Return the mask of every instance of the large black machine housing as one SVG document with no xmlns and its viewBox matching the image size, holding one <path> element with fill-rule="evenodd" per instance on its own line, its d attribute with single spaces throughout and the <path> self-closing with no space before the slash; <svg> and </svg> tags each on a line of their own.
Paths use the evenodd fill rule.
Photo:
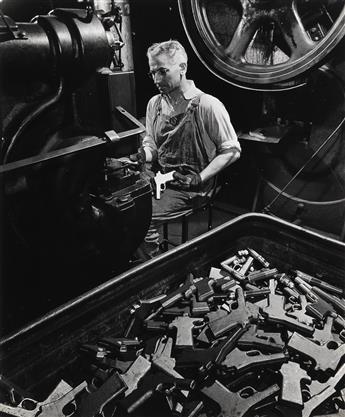
<svg viewBox="0 0 345 417">
<path fill-rule="evenodd" d="M 330 234 L 334 237 L 345 240 L 345 157 L 344 134 L 345 100 L 345 5 L 343 0 L 178 0 L 179 8 L 185 31 L 195 53 L 208 70 L 226 83 L 239 87 L 243 90 L 243 102 L 233 100 L 231 106 L 245 107 L 245 125 L 240 134 L 245 150 L 242 158 L 249 153 L 253 155 L 255 170 L 244 177 L 250 181 L 253 176 L 259 179 L 253 201 L 252 210 L 263 211 Z M 250 170 L 249 163 L 243 170 Z"/>
<path fill-rule="evenodd" d="M 127 267 L 133 253 L 145 236 L 151 217 L 151 187 L 138 168 L 120 159 L 136 151 L 144 127 L 131 113 L 135 107 L 128 99 L 132 92 L 133 74 L 121 70 L 116 53 L 122 45 L 121 35 L 116 27 L 116 13 L 95 12 L 92 8 L 82 9 L 55 9 L 47 15 L 37 16 L 29 23 L 16 23 L 8 16 L 0 15 L 1 108 L 2 122 L 1 165 L 3 246 L 2 251 L 2 301 L 4 326 L 15 326 L 30 319 L 27 314 L 36 316 L 91 288 Z M 128 91 L 127 98 L 122 98 L 127 85 Z"/>
</svg>

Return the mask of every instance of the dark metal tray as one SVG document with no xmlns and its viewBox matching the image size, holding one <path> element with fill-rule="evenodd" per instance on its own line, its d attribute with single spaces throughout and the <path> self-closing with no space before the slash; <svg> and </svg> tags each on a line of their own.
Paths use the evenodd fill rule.
<svg viewBox="0 0 345 417">
<path fill-rule="evenodd" d="M 345 267 L 345 244 L 309 231 L 281 220 L 261 214 L 252 213 L 240 216 L 154 259 L 125 272 L 42 317 L 26 327 L 0 340 L 0 350 L 1 354 L 0 373 L 21 387 L 35 393 L 49 392 L 64 374 L 63 370 L 76 360 L 78 343 L 96 340 L 100 336 L 121 334 L 128 318 L 128 307 L 140 298 L 147 298 L 167 290 L 171 286 L 178 284 L 190 272 L 206 273 L 211 265 L 218 266 L 219 262 L 230 256 L 234 251 L 248 246 L 258 251 L 278 269 L 296 268 L 310 274 L 322 273 L 328 282 L 344 287 Z"/>
</svg>

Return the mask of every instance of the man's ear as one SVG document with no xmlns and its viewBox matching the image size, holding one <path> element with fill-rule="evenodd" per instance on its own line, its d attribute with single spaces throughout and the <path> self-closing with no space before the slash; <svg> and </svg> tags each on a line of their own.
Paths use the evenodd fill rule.
<svg viewBox="0 0 345 417">
<path fill-rule="evenodd" d="M 179 64 L 181 69 L 181 73 L 185 74 L 187 71 L 187 63 L 181 63 Z"/>
</svg>

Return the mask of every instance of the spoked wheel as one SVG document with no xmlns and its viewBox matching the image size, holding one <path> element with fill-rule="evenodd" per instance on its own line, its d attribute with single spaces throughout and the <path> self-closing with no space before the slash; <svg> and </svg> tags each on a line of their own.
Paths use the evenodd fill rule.
<svg viewBox="0 0 345 417">
<path fill-rule="evenodd" d="M 230 83 L 248 89 L 277 91 L 297 87 L 305 83 L 303 74 L 315 66 L 320 65 L 345 34 L 345 2 L 341 0 L 179 0 L 179 9 L 185 30 L 195 52 L 206 67 L 217 76 Z"/>
</svg>

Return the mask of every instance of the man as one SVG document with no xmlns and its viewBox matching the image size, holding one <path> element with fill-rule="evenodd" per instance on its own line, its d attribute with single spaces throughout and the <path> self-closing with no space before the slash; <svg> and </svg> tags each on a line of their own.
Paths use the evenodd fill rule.
<svg viewBox="0 0 345 417">
<path fill-rule="evenodd" d="M 149 100 L 146 115 L 146 134 L 143 140 L 142 146 L 135 158 L 145 162 L 151 163 L 154 170 L 159 170 L 163 173 L 175 171 L 174 177 L 175 181 L 168 183 L 166 189 L 159 200 L 153 199 L 153 211 L 151 225 L 145 239 L 144 252 L 152 256 L 158 251 L 159 243 L 158 227 L 163 223 L 191 209 L 202 205 L 213 188 L 216 175 L 223 169 L 236 161 L 240 156 L 241 149 L 229 116 L 223 104 L 216 98 L 199 90 L 195 85 L 193 81 L 186 78 L 187 68 L 187 55 L 183 46 L 177 40 L 170 40 L 161 43 L 157 43 L 148 48 L 147 54 L 150 70 L 149 74 L 160 93 Z"/>
</svg>

